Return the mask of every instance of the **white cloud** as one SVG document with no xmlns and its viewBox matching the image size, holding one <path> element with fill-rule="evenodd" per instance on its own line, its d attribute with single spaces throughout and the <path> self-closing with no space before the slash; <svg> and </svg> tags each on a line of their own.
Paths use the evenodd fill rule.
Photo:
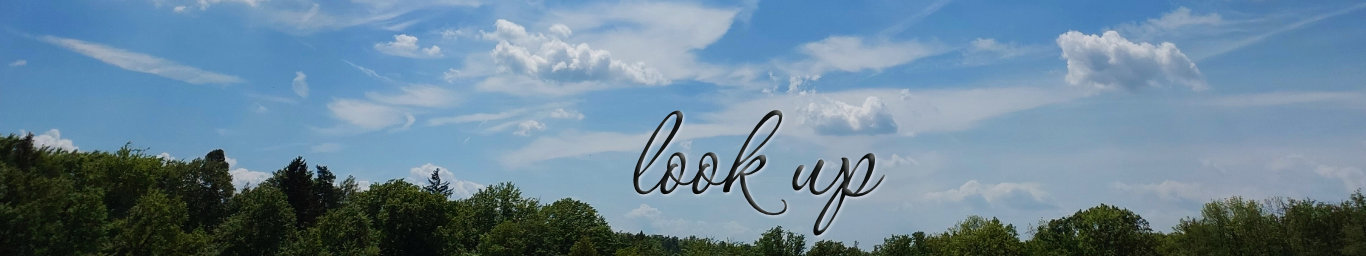
<svg viewBox="0 0 1366 256">
<path fill-rule="evenodd" d="M 369 102 L 361 100 L 347 99 L 335 99 L 327 105 L 332 115 L 336 118 L 366 130 L 376 130 L 400 125 L 407 126 L 405 122 L 410 124 L 413 119 L 413 115 L 400 109 L 393 107 Z"/>
<path fill-rule="evenodd" d="M 299 96 L 306 99 L 309 93 L 309 89 L 308 84 L 306 80 L 307 78 L 306 74 L 301 71 L 296 71 L 295 75 L 296 75 L 292 81 L 292 88 L 295 93 Z"/>
<path fill-rule="evenodd" d="M 592 4 L 574 10 L 553 11 L 541 24 L 559 23 L 575 29 L 573 36 L 576 41 L 582 41 L 599 49 L 608 50 L 614 58 L 645 63 L 659 72 L 668 81 L 689 79 L 722 85 L 745 85 L 762 72 L 741 66 L 712 64 L 698 61 L 695 53 L 719 40 L 731 27 L 742 7 L 712 7 L 698 3 L 676 2 L 626 2 Z"/>
<path fill-rule="evenodd" d="M 897 132 L 897 125 L 893 118 L 879 98 L 870 96 L 865 98 L 861 106 L 850 105 L 842 101 L 830 99 L 810 103 L 803 111 L 806 115 L 808 121 L 818 133 L 826 135 L 846 135 L 861 134 L 865 135 L 876 134 L 888 134 Z"/>
<path fill-rule="evenodd" d="M 157 157 L 166 161 L 171 161 L 176 159 L 173 156 L 166 152 L 163 152 L 159 154 L 158 153 Z"/>
<path fill-rule="evenodd" d="M 431 163 L 427 163 L 417 167 L 411 168 L 407 178 L 409 182 L 421 186 L 425 186 L 433 171 L 439 169 L 439 177 L 445 182 L 450 182 L 449 186 L 452 191 L 452 195 L 458 198 L 467 198 L 485 187 L 485 185 L 469 181 L 456 178 L 453 173 L 447 168 L 435 165 Z"/>
<path fill-rule="evenodd" d="M 1293 154 L 1277 158 L 1267 164 L 1268 169 L 1275 171 L 1310 171 L 1322 177 L 1327 178 L 1336 179 L 1342 182 L 1347 191 L 1354 191 L 1360 188 L 1366 187 L 1366 172 L 1357 167 L 1329 165 L 1299 154 Z"/>
<path fill-rule="evenodd" d="M 971 66 L 988 64 L 994 62 L 1018 57 L 1043 51 L 1043 48 L 1022 46 L 1012 43 L 1003 43 L 991 38 L 977 38 L 971 42 L 969 46 L 963 53 L 963 64 Z"/>
<path fill-rule="evenodd" d="M 236 168 L 228 172 L 232 177 L 232 182 L 237 189 L 240 190 L 251 186 L 258 185 L 267 179 L 271 177 L 271 173 L 254 171 L 249 170 L 245 168 Z"/>
<path fill-rule="evenodd" d="M 153 0 L 156 7 L 169 6 L 173 12 L 182 13 L 193 11 L 206 11 L 212 6 L 224 2 L 240 3 L 250 7 L 231 11 L 231 14 L 240 14 L 249 22 L 263 24 L 287 33 L 302 34 L 366 25 L 383 29 L 390 28 L 402 28 L 404 24 L 419 22 L 415 20 L 401 21 L 394 21 L 413 11 L 437 9 L 447 7 L 479 7 L 481 2 L 470 0 L 413 0 L 399 1 L 377 0 L 337 1 L 325 2 L 321 4 L 310 1 L 227 0 L 226 0 Z"/>
<path fill-rule="evenodd" d="M 337 143 L 321 143 L 323 144 L 318 144 L 311 147 L 311 152 L 318 153 L 325 153 L 336 152 L 341 150 L 345 147 L 341 144 Z"/>
<path fill-rule="evenodd" d="M 1128 192 L 1135 192 L 1156 194 L 1160 199 L 1167 200 L 1176 200 L 1205 201 L 1215 197 L 1213 193 L 1206 189 L 1200 183 L 1188 183 L 1166 180 L 1160 183 L 1150 184 L 1138 184 L 1134 185 L 1117 182 L 1112 185 L 1115 189 Z"/>
<path fill-rule="evenodd" d="M 382 53 L 395 56 L 414 58 L 435 58 L 444 56 L 441 52 L 441 48 L 435 45 L 425 48 L 420 48 L 417 37 L 404 34 L 399 34 L 394 36 L 394 41 L 390 42 L 383 42 L 375 44 L 374 48 Z"/>
<path fill-rule="evenodd" d="M 799 73 L 820 74 L 832 70 L 838 70 L 848 72 L 855 72 L 867 70 L 879 71 L 886 68 L 904 64 L 925 57 L 939 53 L 933 47 L 913 41 L 895 42 L 884 40 L 873 40 L 869 42 L 860 37 L 844 36 L 831 36 L 820 41 L 808 43 L 801 46 L 801 52 L 813 58 L 809 61 L 797 63 Z"/>
<path fill-rule="evenodd" d="M 645 217 L 650 218 L 657 217 L 663 213 L 656 208 L 652 207 L 647 204 L 641 204 L 640 206 L 630 211 L 626 215 L 626 217 L 631 218 Z"/>
<path fill-rule="evenodd" d="M 27 65 L 27 61 L 23 59 L 18 59 L 8 64 L 9 67 L 18 67 Z"/>
<path fill-rule="evenodd" d="M 1315 168 L 1315 173 L 1323 177 L 1332 178 L 1340 180 L 1348 191 L 1356 191 L 1357 189 L 1366 188 L 1366 172 L 1363 172 L 1360 168 L 1352 167 L 1331 166 L 1325 165 L 1321 165 Z"/>
<path fill-rule="evenodd" d="M 1159 87 L 1167 85 L 1180 85 L 1187 86 L 1197 91 L 1208 89 L 1203 77 L 1195 64 L 1172 43 L 1165 42 L 1159 45 L 1132 42 L 1122 37 L 1117 31 L 1106 31 L 1100 36 L 1083 34 L 1076 31 L 1070 31 L 1059 36 L 1056 41 L 1062 52 L 1062 58 L 1066 60 L 1068 71 L 1065 79 L 1069 84 L 1105 89 L 1137 89 L 1145 87 Z"/>
<path fill-rule="evenodd" d="M 372 92 L 366 92 L 366 97 L 377 102 L 393 105 L 400 105 L 426 107 L 445 107 L 450 106 L 456 103 L 458 97 L 451 91 L 441 87 L 430 85 L 422 85 L 411 85 L 400 88 L 401 94 L 388 95 Z"/>
<path fill-rule="evenodd" d="M 249 185 L 258 185 L 262 182 L 271 177 L 272 173 L 264 172 L 252 171 L 245 168 L 238 167 L 238 160 L 231 157 L 225 157 L 225 161 L 228 165 L 230 170 L 229 173 L 232 177 L 232 182 L 235 188 L 239 190 L 246 188 Z"/>
<path fill-rule="evenodd" d="M 1330 103 L 1353 104 L 1360 106 L 1366 101 L 1366 95 L 1355 92 L 1271 92 L 1267 93 L 1261 93 L 1223 96 L 1215 98 L 1207 102 L 1206 104 L 1223 107 L 1263 107 L 1299 104 L 1320 103 Z"/>
<path fill-rule="evenodd" d="M 532 132 L 541 131 L 547 129 L 545 124 L 535 120 L 526 120 L 521 122 L 517 123 L 517 130 L 513 132 L 514 135 L 523 136 L 529 136 Z"/>
<path fill-rule="evenodd" d="M 1129 23 L 1118 26 L 1114 29 L 1133 38 L 1151 40 L 1164 37 L 1168 37 L 1182 29 L 1191 27 L 1212 26 L 1217 26 L 1226 23 L 1218 13 L 1212 13 L 1203 15 L 1197 14 L 1193 14 L 1191 10 L 1183 6 L 1162 15 L 1161 17 L 1149 19 L 1141 23 Z"/>
<path fill-rule="evenodd" d="M 562 119 L 568 119 L 581 120 L 585 118 L 585 115 L 577 111 L 573 110 L 567 110 L 563 108 L 556 108 L 555 110 L 551 111 L 549 115 L 551 118 Z"/>
<path fill-rule="evenodd" d="M 363 66 L 358 65 L 349 61 L 344 60 L 344 62 L 360 71 L 368 76 L 382 80 L 390 82 L 394 82 L 394 80 L 388 77 L 379 74 L 379 73 L 372 69 L 367 68 Z"/>
<path fill-rule="evenodd" d="M 518 111 L 508 111 L 510 112 L 490 113 L 479 113 L 455 116 L 447 117 L 442 117 L 429 119 L 428 124 L 432 126 L 436 126 L 450 124 L 455 124 L 475 122 L 483 122 L 501 120 L 513 117 L 514 116 L 520 114 Z"/>
<path fill-rule="evenodd" d="M 1021 199 L 1019 196 L 1028 196 L 1022 199 L 1027 199 L 1039 202 L 1044 201 L 1048 194 L 1042 189 L 1040 184 L 1036 183 L 1015 183 L 1005 182 L 994 184 L 983 184 L 975 180 L 970 180 L 958 188 L 941 191 L 925 193 L 924 198 L 931 201 L 948 202 L 960 202 L 966 199 L 971 198 L 980 197 L 990 204 Z"/>
<path fill-rule="evenodd" d="M 878 167 L 892 168 L 905 166 L 909 166 L 920 165 L 920 162 L 914 158 L 907 156 L 902 156 L 899 154 L 892 154 L 891 156 L 884 160 L 877 162 L 881 165 Z"/>
<path fill-rule="evenodd" d="M 73 141 L 69 139 L 63 139 L 59 130 L 57 129 L 50 129 L 50 130 L 41 134 L 36 134 L 33 138 L 34 146 L 40 148 L 44 147 L 69 151 L 77 151 L 79 148 L 75 146 Z M 28 134 L 29 132 L 20 129 L 20 134 Z"/>
<path fill-rule="evenodd" d="M 640 62 L 630 62 L 615 58 L 607 50 L 595 49 L 584 43 L 573 44 L 563 41 L 561 35 L 569 35 L 568 27 L 561 24 L 552 27 L 552 34 L 528 33 L 523 26 L 501 19 L 496 21 L 496 31 L 484 33 L 484 38 L 499 41 L 491 53 L 494 63 L 503 71 L 527 76 L 540 80 L 569 83 L 594 81 L 603 82 L 621 82 L 648 85 L 660 85 L 670 83 L 662 74 Z"/>
<path fill-rule="evenodd" d="M 45 42 L 56 45 L 118 67 L 128 70 L 156 75 L 193 84 L 227 84 L 244 82 L 240 77 L 211 72 L 141 53 L 133 52 L 104 45 L 66 38 L 50 36 L 44 36 L 39 39 Z"/>
</svg>

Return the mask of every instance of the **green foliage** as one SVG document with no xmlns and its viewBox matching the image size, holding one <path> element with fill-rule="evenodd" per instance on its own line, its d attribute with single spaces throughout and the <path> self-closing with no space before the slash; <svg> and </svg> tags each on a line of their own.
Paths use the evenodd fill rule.
<svg viewBox="0 0 1366 256">
<path fill-rule="evenodd" d="M 544 255 L 556 253 L 545 243 L 544 235 L 548 234 L 548 228 L 542 221 L 534 220 L 521 220 L 500 223 L 487 233 L 482 236 L 478 248 L 479 254 L 492 256 L 515 255 Z"/>
<path fill-rule="evenodd" d="M 805 236 L 784 230 L 781 226 L 777 226 L 763 233 L 758 241 L 755 242 L 755 246 L 760 255 L 769 256 L 797 256 L 802 255 L 805 248 Z"/>
<path fill-rule="evenodd" d="M 545 242 L 552 252 L 563 252 L 570 251 L 570 247 L 579 240 L 588 239 L 594 244 L 606 244 L 610 243 L 612 232 L 610 227 L 603 217 L 589 204 L 569 198 L 565 198 L 550 204 L 540 210 L 540 219 L 544 221 L 548 229 Z M 607 255 L 610 251 L 600 250 L 599 254 Z"/>
<path fill-rule="evenodd" d="M 1028 244 L 1035 255 L 1157 255 L 1158 237 L 1148 226 L 1148 222 L 1138 215 L 1130 211 L 1116 207 L 1103 204 L 1092 208 L 1080 211 L 1069 217 L 1052 220 L 1038 227 L 1034 237 Z"/>
<path fill-rule="evenodd" d="M 1175 227 L 1174 239 L 1175 247 L 1184 254 L 1203 255 L 1283 255 L 1290 254 L 1285 242 L 1283 228 L 1275 216 L 1267 212 L 1265 207 L 1253 201 L 1236 197 L 1225 200 L 1217 201 L 1206 204 L 1199 219 L 1184 219 Z"/>
<path fill-rule="evenodd" d="M 914 244 L 911 236 L 901 235 L 894 235 L 884 239 L 883 243 L 874 247 L 872 254 L 881 256 L 886 255 L 888 256 L 893 255 L 925 255 L 923 254 L 915 254 L 912 249 Z M 923 233 L 917 233 L 920 235 L 923 237 Z"/>
<path fill-rule="evenodd" d="M 585 235 L 575 242 L 571 247 L 568 254 L 570 256 L 595 256 L 599 255 L 598 250 L 590 238 Z"/>
<path fill-rule="evenodd" d="M 462 251 L 472 251 L 478 247 L 482 236 L 490 231 L 498 224 L 508 222 L 523 221 L 535 216 L 539 210 L 539 201 L 535 199 L 522 197 L 520 189 L 510 183 L 500 183 L 485 188 L 477 192 L 469 198 L 450 204 L 454 209 L 454 215 L 446 226 L 442 229 L 442 233 L 453 239 L 447 242 L 447 248 L 455 248 Z"/>
<path fill-rule="evenodd" d="M 385 183 L 372 186 L 369 191 L 360 194 L 354 202 L 366 216 L 371 216 L 379 236 L 379 247 L 382 255 L 446 255 L 446 236 L 439 232 L 440 225 L 450 222 L 450 212 L 446 201 L 443 197 L 422 191 L 419 187 L 401 180 L 392 180 Z"/>
<path fill-rule="evenodd" d="M 90 189 L 76 189 L 70 180 L 57 177 L 47 177 L 17 168 L 7 163 L 0 163 L 0 235 L 0 255 L 63 255 L 82 254 L 94 252 L 105 238 L 105 223 L 107 211 L 100 199 L 104 197 L 101 191 Z"/>
<path fill-rule="evenodd" d="M 79 152 L 35 147 L 31 136 L 0 137 L 0 255 L 539 255 L 1089 255 L 1366 255 L 1366 197 L 1359 190 L 1340 204 L 1306 200 L 1270 200 L 1264 204 L 1236 197 L 1205 204 L 1200 216 L 1185 219 L 1168 234 L 1154 232 L 1142 217 L 1128 210 L 1103 204 L 1039 224 L 1030 241 L 1020 242 L 1015 226 L 973 215 L 944 232 L 931 235 L 921 232 L 888 237 L 869 254 L 838 241 L 818 241 L 806 251 L 805 236 L 776 227 L 765 232 L 753 243 L 615 232 L 591 204 L 566 198 L 544 206 L 510 183 L 491 185 L 465 200 L 448 201 L 449 184 L 435 175 L 424 188 L 396 179 L 362 192 L 354 176 L 334 185 L 336 177 L 326 166 L 316 166 L 312 173 L 302 158 L 297 158 L 261 185 L 235 193 L 223 150 L 213 150 L 199 160 L 163 160 L 127 145 L 114 152 Z"/>
<path fill-rule="evenodd" d="M 441 179 L 439 173 L 440 175 L 440 168 L 435 168 L 432 172 L 428 181 L 428 185 L 422 188 L 425 191 L 435 194 L 440 195 L 444 197 L 450 197 L 453 191 L 449 187 L 450 183 Z"/>
<path fill-rule="evenodd" d="M 202 232 L 194 234 L 183 232 L 181 227 L 188 219 L 187 211 L 185 203 L 173 199 L 158 191 L 154 190 L 145 194 L 130 211 L 128 217 L 114 223 L 115 234 L 111 240 L 106 252 L 113 255 L 184 255 L 204 253 L 207 249 L 209 243 Z"/>
<path fill-rule="evenodd" d="M 283 192 L 271 184 L 263 184 L 257 188 L 245 190 L 238 196 L 233 199 L 232 206 L 236 213 L 230 215 L 217 229 L 213 240 L 221 255 L 272 255 L 279 251 L 284 242 L 293 237 L 294 233 L 295 217 L 293 210 L 289 205 Z"/>
<path fill-rule="evenodd" d="M 826 240 L 822 240 L 815 243 L 807 253 L 808 256 L 861 256 L 867 254 L 855 246 L 845 246 L 842 242 Z"/>
<path fill-rule="evenodd" d="M 995 218 L 989 220 L 979 216 L 969 216 L 969 217 L 954 227 L 950 228 L 946 233 L 926 239 L 926 245 L 933 254 L 970 255 L 1023 255 L 1023 245 L 1018 239 L 1014 225 L 1004 224 Z"/>
</svg>

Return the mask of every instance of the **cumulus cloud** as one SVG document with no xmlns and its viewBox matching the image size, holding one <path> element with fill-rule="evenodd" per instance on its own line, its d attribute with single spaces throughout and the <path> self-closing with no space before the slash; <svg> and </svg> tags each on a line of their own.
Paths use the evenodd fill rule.
<svg viewBox="0 0 1366 256">
<path fill-rule="evenodd" d="M 271 173 L 264 172 L 252 171 L 245 168 L 235 168 L 228 172 L 232 177 L 232 182 L 235 188 L 239 190 L 249 187 L 253 185 L 258 185 L 262 182 L 271 177 Z"/>
<path fill-rule="evenodd" d="M 484 33 L 484 38 L 499 41 L 490 54 L 498 68 L 503 71 L 527 76 L 540 80 L 571 83 L 592 81 L 609 82 L 621 82 L 648 85 L 660 85 L 670 83 L 662 74 L 640 62 L 630 62 L 615 58 L 607 50 L 595 49 L 584 43 L 572 44 L 562 40 L 571 33 L 568 27 L 561 24 L 551 27 L 551 34 L 529 33 L 521 25 L 501 19 L 495 22 L 496 31 Z"/>
<path fill-rule="evenodd" d="M 130 71 L 152 74 L 193 84 L 227 84 L 244 82 L 241 78 L 234 76 L 207 71 L 149 55 L 89 42 L 73 39 L 50 36 L 44 36 L 39 38 L 45 42 L 65 48 L 72 51 Z"/>
<path fill-rule="evenodd" d="M 418 37 L 403 34 L 394 35 L 394 41 L 377 43 L 373 47 L 382 53 L 395 56 L 414 58 L 435 58 L 444 56 L 441 51 L 440 47 L 435 45 L 425 48 L 421 48 L 418 44 Z"/>
<path fill-rule="evenodd" d="M 384 94 L 373 92 L 366 92 L 366 97 L 377 102 L 393 105 L 400 105 L 426 107 L 446 107 L 455 104 L 458 98 L 455 93 L 447 89 L 441 87 L 429 85 L 411 85 L 400 88 L 401 93 L 397 94 Z"/>
<path fill-rule="evenodd" d="M 230 169 L 229 173 L 232 177 L 232 182 L 235 188 L 239 190 L 243 189 L 251 185 L 257 185 L 271 177 L 271 173 L 254 171 L 249 170 L 238 166 L 238 160 L 227 156 L 224 161 L 228 163 Z"/>
<path fill-rule="evenodd" d="M 818 133 L 826 135 L 853 135 L 857 134 L 864 135 L 897 133 L 897 125 L 881 100 L 877 97 L 866 97 L 861 105 L 855 106 L 841 101 L 830 99 L 810 103 L 803 111 L 806 115 L 806 121 L 810 122 Z"/>
<path fill-rule="evenodd" d="M 1044 202 L 1048 194 L 1041 187 L 1039 183 L 1016 183 L 1004 182 L 996 184 L 983 184 L 974 179 L 962 184 L 959 188 L 927 193 L 923 197 L 929 201 L 948 202 L 960 202 L 966 199 L 976 198 L 980 198 L 989 204 L 1003 203 L 1014 204 L 1022 203 L 1022 201 Z"/>
<path fill-rule="evenodd" d="M 1092 87 L 1100 89 L 1137 89 L 1147 87 L 1159 87 L 1169 85 L 1183 85 L 1197 91 L 1208 89 L 1203 76 L 1195 64 L 1172 43 L 1165 42 L 1158 45 L 1131 42 L 1114 31 L 1106 31 L 1101 36 L 1083 34 L 1076 31 L 1070 31 L 1059 36 L 1056 41 L 1062 52 L 1062 58 L 1066 60 L 1068 72 L 1065 78 L 1069 84 Z"/>
<path fill-rule="evenodd" d="M 526 120 L 521 122 L 517 123 L 517 130 L 513 132 L 514 135 L 523 136 L 529 136 L 532 132 L 541 131 L 547 129 L 545 124 L 535 120 Z"/>
<path fill-rule="evenodd" d="M 832 36 L 822 40 L 801 45 L 801 51 L 813 59 L 799 64 L 803 72 L 817 74 L 832 70 L 838 70 L 848 72 L 856 72 L 866 70 L 878 70 L 911 62 L 918 59 L 936 54 L 938 51 L 927 45 L 912 41 L 898 42 L 883 40 L 875 40 L 867 41 L 862 37 L 842 36 Z"/>
<path fill-rule="evenodd" d="M 630 211 L 625 216 L 629 218 L 650 217 L 657 217 L 663 213 L 658 209 L 648 205 L 649 204 L 641 204 L 640 206 Z"/>
<path fill-rule="evenodd" d="M 27 65 L 27 61 L 23 59 L 18 59 L 8 64 L 9 67 L 18 67 Z"/>
<path fill-rule="evenodd" d="M 294 79 L 292 81 L 292 89 L 298 96 L 303 98 L 307 98 L 309 91 L 308 84 L 306 80 L 307 78 L 306 74 L 301 71 L 296 71 Z"/>
<path fill-rule="evenodd" d="M 34 146 L 40 148 L 44 147 L 69 151 L 77 151 L 79 148 L 75 146 L 72 140 L 62 138 L 59 129 L 50 129 L 50 130 L 41 134 L 35 134 L 33 138 Z M 20 129 L 20 134 L 29 134 L 29 132 Z"/>
<path fill-rule="evenodd" d="M 452 191 L 452 195 L 458 198 L 464 198 L 472 195 L 485 187 L 485 185 L 469 181 L 456 178 L 453 173 L 447 168 L 435 165 L 431 163 L 426 164 L 412 168 L 407 178 L 410 183 L 417 184 L 426 184 L 433 171 L 439 170 L 438 174 L 442 181 L 451 183 L 449 186 Z"/>
<path fill-rule="evenodd" d="M 173 156 L 166 152 L 163 152 L 159 154 L 158 153 L 157 157 L 166 161 L 168 161 L 175 160 L 175 158 Z"/>
<path fill-rule="evenodd" d="M 404 129 L 414 121 L 412 114 L 395 107 L 373 103 L 361 100 L 347 99 L 336 99 L 326 105 L 335 119 L 336 118 L 366 130 L 375 130 L 402 125 Z"/>
</svg>

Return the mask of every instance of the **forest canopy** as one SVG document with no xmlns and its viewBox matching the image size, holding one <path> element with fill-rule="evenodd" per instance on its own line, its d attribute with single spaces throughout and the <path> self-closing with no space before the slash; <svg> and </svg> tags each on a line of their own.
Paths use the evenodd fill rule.
<svg viewBox="0 0 1366 256">
<path fill-rule="evenodd" d="M 1169 232 L 1154 231 L 1145 219 L 1128 209 L 1102 204 L 1023 229 L 989 217 L 969 216 L 946 231 L 930 233 L 915 231 L 888 237 L 880 244 L 868 246 L 825 240 L 808 243 L 807 236 L 774 226 L 752 242 L 658 235 L 615 231 L 589 203 L 567 198 L 546 202 L 525 195 L 512 183 L 494 184 L 464 199 L 451 199 L 451 186 L 434 173 L 425 184 L 411 184 L 398 178 L 361 190 L 353 176 L 339 180 L 327 166 L 310 164 L 297 156 L 262 183 L 248 188 L 234 188 L 224 150 L 213 150 L 194 160 L 163 159 L 127 145 L 114 152 L 80 152 L 35 146 L 31 135 L 6 135 L 0 143 L 0 255 L 588 255 L 1293 255 L 1366 255 L 1366 197 L 1358 190 L 1345 201 L 1336 203 L 1302 199 L 1271 199 L 1259 201 L 1236 197 L 1206 202 L 1200 216 L 1187 217 Z"/>
</svg>

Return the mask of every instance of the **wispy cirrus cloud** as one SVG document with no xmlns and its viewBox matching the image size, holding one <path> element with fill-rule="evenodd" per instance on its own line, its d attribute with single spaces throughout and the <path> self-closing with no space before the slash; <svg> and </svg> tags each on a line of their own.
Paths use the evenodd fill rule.
<svg viewBox="0 0 1366 256">
<path fill-rule="evenodd" d="M 126 50 L 105 45 L 73 39 L 53 36 L 41 36 L 40 40 L 101 61 L 127 70 L 151 74 L 192 84 L 228 84 L 245 82 L 241 78 L 234 76 L 204 70 L 146 54 Z"/>
</svg>

